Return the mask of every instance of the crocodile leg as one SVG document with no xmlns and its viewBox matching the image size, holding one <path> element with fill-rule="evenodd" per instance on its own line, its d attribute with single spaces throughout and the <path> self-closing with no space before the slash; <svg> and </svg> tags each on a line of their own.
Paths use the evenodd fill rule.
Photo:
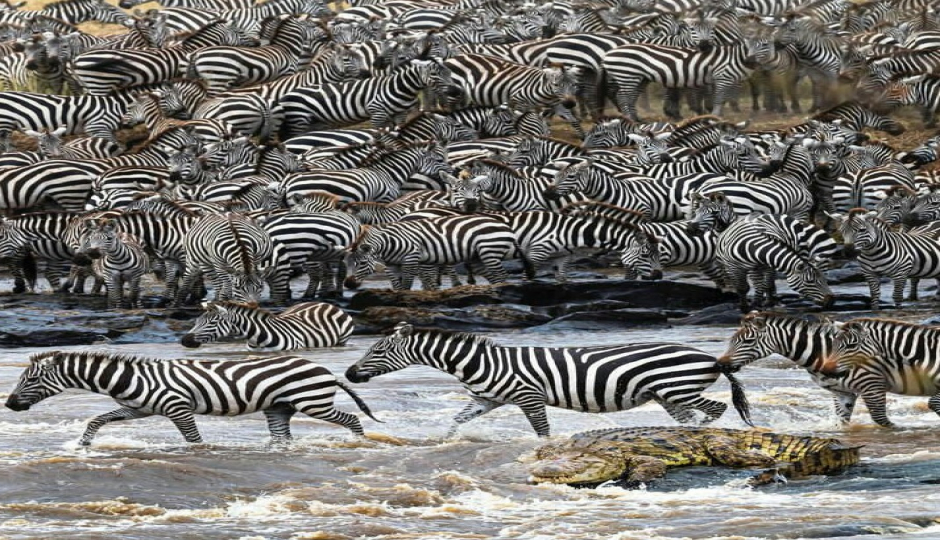
<svg viewBox="0 0 940 540">
<path fill-rule="evenodd" d="M 739 448 L 734 438 L 716 435 L 705 438 L 704 445 L 707 452 L 717 463 L 726 466 L 740 468 L 740 467 L 773 466 L 776 462 L 775 458 L 765 453 L 758 450 L 743 450 Z"/>
<path fill-rule="evenodd" d="M 787 463 L 780 463 L 776 468 L 765 471 L 749 479 L 748 483 L 755 486 L 775 482 L 782 476 L 786 478 L 796 478 L 814 475 L 827 475 L 836 473 L 859 462 L 859 446 L 845 446 L 833 441 L 827 444 L 812 449 L 799 458 Z"/>
<path fill-rule="evenodd" d="M 626 456 L 627 469 L 628 473 L 623 480 L 616 484 L 627 489 L 639 487 L 640 484 L 649 483 L 664 476 L 667 469 L 667 464 L 663 460 L 647 456 L 635 455 L 630 456 Z"/>
</svg>

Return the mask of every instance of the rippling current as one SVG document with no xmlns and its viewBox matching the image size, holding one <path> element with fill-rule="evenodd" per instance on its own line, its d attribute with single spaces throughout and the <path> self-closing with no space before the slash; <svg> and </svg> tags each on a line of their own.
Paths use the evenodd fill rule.
<svg viewBox="0 0 940 540">
<path fill-rule="evenodd" d="M 780 431 L 838 437 L 848 443 L 863 444 L 863 464 L 838 477 L 817 477 L 755 489 L 741 487 L 748 471 L 699 468 L 671 472 L 667 479 L 641 491 L 527 484 L 525 458 L 539 442 L 516 407 L 502 407 L 462 427 L 456 439 L 443 441 L 452 418 L 468 401 L 461 387 L 449 376 L 425 367 L 413 367 L 354 387 L 384 423 L 362 418 L 369 439 L 359 441 L 343 428 L 295 416 L 292 425 L 297 442 L 290 448 L 268 449 L 266 424 L 260 414 L 232 418 L 196 417 L 206 444 L 187 446 L 169 421 L 158 417 L 107 425 L 88 450 L 75 444 L 88 419 L 115 407 L 108 397 L 72 391 L 46 400 L 24 413 L 0 410 L 0 538 L 131 539 L 335 539 L 358 538 L 405 539 L 486 538 L 550 539 L 813 538 L 940 538 L 940 421 L 926 406 L 926 398 L 889 396 L 889 415 L 905 429 L 890 431 L 875 427 L 861 403 L 851 428 L 839 427 L 832 419 L 829 396 L 785 360 L 768 360 L 742 370 L 756 423 Z M 700 327 L 576 334 L 511 332 L 491 335 L 504 344 L 573 345 L 677 340 L 719 355 L 734 328 Z M 617 426 L 676 425 L 656 404 L 599 416 L 549 408 L 553 431 L 559 438 L 581 430 Z M 104 346 L 109 351 L 165 357 L 233 358 L 247 355 L 238 344 L 223 344 L 192 351 L 172 344 Z M 375 338 L 354 338 L 348 347 L 300 353 L 340 374 L 362 355 Z M 0 350 L 0 400 L 11 391 L 29 355 L 42 349 Z M 729 386 L 724 378 L 705 395 L 730 404 Z M 737 428 L 745 426 L 731 408 L 715 425 Z M 343 410 L 357 411 L 351 400 L 340 391 L 336 405 Z"/>
</svg>

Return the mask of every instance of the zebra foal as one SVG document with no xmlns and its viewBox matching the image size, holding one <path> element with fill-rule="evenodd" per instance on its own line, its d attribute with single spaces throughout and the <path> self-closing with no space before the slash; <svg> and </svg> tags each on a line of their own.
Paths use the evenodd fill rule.
<svg viewBox="0 0 940 540">
<path fill-rule="evenodd" d="M 702 397 L 701 393 L 716 381 L 720 373 L 714 357 L 696 349 L 677 344 L 659 343 L 588 347 L 506 347 L 478 335 L 416 329 L 408 323 L 400 322 L 392 333 L 372 346 L 361 360 L 347 369 L 345 378 L 355 383 L 364 383 L 373 377 L 402 369 L 411 365 L 427 365 L 456 376 L 470 393 L 472 401 L 455 418 L 455 425 L 448 434 L 453 436 L 458 426 L 503 405 L 512 404 L 520 407 L 538 436 L 549 436 L 550 428 L 545 409 L 546 405 L 585 412 L 609 412 L 630 409 L 652 400 L 659 402 L 676 421 L 686 423 L 694 420 L 693 408 L 703 412 L 707 423 L 719 418 L 727 408 L 725 404 Z M 731 383 L 733 404 L 745 422 L 750 423 L 747 401 L 742 385 L 729 373 L 725 373 Z"/>
<path fill-rule="evenodd" d="M 861 318 L 844 323 L 833 339 L 833 345 L 821 368 L 822 373 L 840 378 L 843 385 L 851 389 L 861 397 L 874 421 L 881 426 L 890 428 L 897 426 L 887 418 L 886 392 L 916 396 L 929 396 L 928 405 L 930 410 L 940 415 L 940 354 L 936 348 L 940 340 L 940 328 L 885 319 Z"/>
<path fill-rule="evenodd" d="M 299 412 L 318 419 L 344 426 L 360 437 L 364 434 L 359 420 L 355 415 L 335 409 L 333 403 L 337 387 L 346 391 L 363 412 L 375 420 L 366 404 L 326 368 L 308 360 L 295 356 L 255 357 L 237 360 L 156 359 L 87 351 L 74 352 L 50 351 L 32 356 L 15 389 L 8 397 L 5 406 L 15 411 L 26 411 L 33 405 L 66 389 L 81 389 L 111 396 L 121 407 L 96 417 L 89 422 L 80 440 L 81 446 L 89 445 L 100 428 L 108 423 L 157 415 L 169 418 L 189 443 L 203 442 L 193 415 L 235 416 L 260 411 L 264 413 L 273 442 L 285 442 L 291 439 L 289 422 L 292 415 Z"/>
<path fill-rule="evenodd" d="M 273 314 L 254 305 L 231 302 L 212 302 L 203 304 L 205 313 L 198 318 L 193 327 L 181 340 L 181 344 L 190 348 L 198 348 L 201 344 L 215 342 L 220 338 L 229 337 L 247 340 L 247 349 L 252 350 L 286 350 L 331 347 L 345 344 L 354 329 L 353 319 L 341 309 L 327 303 L 311 302 L 298 304 L 278 314 Z"/>
</svg>

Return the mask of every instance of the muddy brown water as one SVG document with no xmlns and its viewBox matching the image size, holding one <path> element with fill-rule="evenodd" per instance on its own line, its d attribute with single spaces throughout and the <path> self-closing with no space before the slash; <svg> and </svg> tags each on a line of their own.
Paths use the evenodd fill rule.
<svg viewBox="0 0 940 540">
<path fill-rule="evenodd" d="M 567 486 L 529 485 L 523 460 L 539 443 L 517 408 L 506 406 L 464 426 L 456 439 L 443 441 L 452 417 L 468 402 L 462 388 L 449 376 L 425 367 L 413 367 L 354 387 L 385 423 L 362 419 L 370 438 L 360 441 L 341 428 L 296 416 L 292 424 L 297 441 L 291 448 L 268 448 L 264 418 L 257 414 L 232 418 L 197 417 L 206 444 L 187 446 L 167 419 L 152 418 L 105 426 L 90 449 L 75 446 L 87 419 L 114 408 L 108 397 L 73 391 L 51 398 L 24 413 L 0 410 L 0 538 L 137 539 L 334 539 L 357 538 L 406 539 L 487 538 L 543 539 L 822 538 L 940 538 L 940 447 L 937 435 L 940 419 L 926 408 L 926 398 L 890 396 L 889 413 L 904 429 L 890 432 L 873 425 L 862 405 L 849 429 L 833 423 L 829 396 L 783 360 L 767 360 L 742 372 L 757 423 L 781 431 L 839 437 L 849 443 L 864 444 L 862 465 L 838 477 L 817 477 L 753 490 L 741 485 L 748 472 L 705 468 L 677 471 L 645 490 L 625 491 L 618 488 L 575 489 Z M 512 332 L 491 335 L 505 344 L 568 345 L 678 340 L 720 354 L 734 328 L 716 327 L 677 328 L 587 334 Z M 601 427 L 676 424 L 655 404 L 628 411 L 597 416 L 550 408 L 550 418 L 555 436 Z M 172 344 L 103 346 L 110 351 L 165 357 L 233 358 L 248 354 L 237 344 L 216 345 L 193 351 Z M 358 336 L 346 347 L 300 353 L 341 374 L 376 338 Z M 43 349 L 0 350 L 0 400 L 11 391 L 30 354 Z M 719 381 L 708 396 L 730 403 L 728 382 Z M 724 428 L 745 426 L 731 411 L 715 424 Z M 343 395 L 337 406 L 352 411 L 356 406 Z"/>
</svg>

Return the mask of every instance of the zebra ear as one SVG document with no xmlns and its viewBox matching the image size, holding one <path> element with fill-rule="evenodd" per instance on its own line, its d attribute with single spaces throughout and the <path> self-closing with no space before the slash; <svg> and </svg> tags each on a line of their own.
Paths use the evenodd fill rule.
<svg viewBox="0 0 940 540">
<path fill-rule="evenodd" d="M 63 125 L 62 125 L 52 132 L 52 135 L 59 137 L 63 136 L 66 132 L 67 130 L 67 126 Z"/>
<path fill-rule="evenodd" d="M 215 311 L 223 315 L 228 313 L 228 309 L 225 307 L 219 304 L 214 304 Z"/>
<path fill-rule="evenodd" d="M 203 310 L 208 311 L 212 310 L 214 306 L 213 303 L 209 302 L 203 302 L 202 301 L 201 306 Z"/>
<path fill-rule="evenodd" d="M 407 337 L 411 335 L 414 329 L 412 325 L 403 321 L 398 323 L 395 327 L 394 331 L 397 336 L 402 338 Z"/>
<path fill-rule="evenodd" d="M 446 186 L 453 186 L 459 183 L 459 179 L 456 177 L 450 174 L 445 171 L 440 171 L 439 176 Z"/>
<path fill-rule="evenodd" d="M 96 220 L 94 219 L 86 219 L 83 223 L 86 230 L 91 231 L 95 230 L 98 228 L 98 224 Z"/>
</svg>

